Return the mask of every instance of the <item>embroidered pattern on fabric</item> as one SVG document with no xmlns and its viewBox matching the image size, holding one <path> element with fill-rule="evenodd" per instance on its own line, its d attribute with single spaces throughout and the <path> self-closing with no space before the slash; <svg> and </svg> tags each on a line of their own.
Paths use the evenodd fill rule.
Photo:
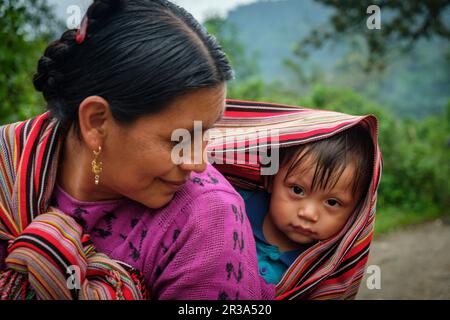
<svg viewBox="0 0 450 320">
<path fill-rule="evenodd" d="M 180 231 L 179 229 L 175 229 L 172 235 L 172 241 L 171 245 L 173 245 L 176 241 L 180 233 Z M 164 253 L 167 253 L 169 246 L 167 246 L 163 241 L 161 244 L 162 249 Z"/>
<path fill-rule="evenodd" d="M 237 231 L 234 231 L 233 234 L 233 239 L 234 245 L 233 250 L 236 250 L 238 247 L 241 254 L 244 248 L 244 239 L 242 230 L 241 232 L 241 239 L 239 239 L 239 235 Z"/>
<path fill-rule="evenodd" d="M 192 182 L 199 185 L 203 187 L 204 187 L 206 182 L 206 184 L 210 184 L 217 185 L 219 182 L 219 180 L 214 176 L 209 173 L 207 174 L 209 179 L 202 178 L 198 177 L 191 179 Z"/>
<path fill-rule="evenodd" d="M 147 231 L 145 228 L 141 233 L 139 243 L 137 247 L 136 248 L 130 240 L 129 244 L 130 248 L 132 251 L 130 255 L 131 258 L 135 261 L 136 261 L 140 258 L 141 254 L 141 250 L 142 248 L 143 242 L 147 235 Z"/>
<path fill-rule="evenodd" d="M 236 225 L 240 226 L 240 230 L 233 230 L 232 238 L 233 240 L 233 250 L 239 249 L 239 254 L 242 254 L 244 247 L 244 235 L 242 231 L 242 227 L 244 220 L 244 214 L 242 210 L 241 206 L 237 207 L 235 204 L 231 204 L 231 210 L 233 214 L 234 219 L 235 223 L 240 222 Z M 225 267 L 227 274 L 227 280 L 231 280 L 232 275 L 239 284 L 243 276 L 243 270 L 240 262 L 239 262 L 237 271 L 232 262 L 228 262 Z M 222 290 L 219 294 L 219 299 L 224 300 L 228 300 L 228 293 Z M 239 295 L 239 289 L 234 296 L 238 299 Z"/>
<path fill-rule="evenodd" d="M 218 296 L 218 300 L 228 300 L 229 296 L 228 296 L 227 292 L 223 291 L 221 291 Z M 239 300 L 239 291 L 237 291 L 235 295 L 235 300 Z"/>
<path fill-rule="evenodd" d="M 155 273 L 155 277 L 158 278 L 162 273 L 162 269 L 158 266 L 156 269 Z"/>
<path fill-rule="evenodd" d="M 138 224 L 139 220 L 140 219 L 134 218 L 131 220 L 131 227 L 133 228 Z"/>
<path fill-rule="evenodd" d="M 104 239 L 112 235 L 112 233 L 111 231 L 100 228 L 94 228 L 92 229 L 93 233 L 95 233 L 100 237 Z"/>
<path fill-rule="evenodd" d="M 106 224 L 106 228 L 93 228 L 93 232 L 94 232 L 100 237 L 104 239 L 112 235 L 112 229 L 113 231 L 112 222 L 113 220 L 117 219 L 117 218 L 114 212 L 107 211 L 103 211 L 107 214 L 101 219 L 106 222 L 104 223 Z"/>
<path fill-rule="evenodd" d="M 210 179 L 210 183 L 215 185 L 219 183 L 219 181 L 216 177 L 212 175 L 208 172 L 207 174 Z"/>
<path fill-rule="evenodd" d="M 173 245 L 175 243 L 179 236 L 181 232 L 179 229 L 175 229 L 172 235 L 172 241 L 171 245 Z M 160 245 L 164 253 L 167 253 L 169 249 L 169 247 L 165 245 L 165 244 L 163 241 Z M 162 268 L 159 266 L 158 266 L 155 272 L 155 276 L 158 277 L 160 276 L 162 272 Z M 175 253 L 173 251 L 168 257 L 167 262 L 171 261 L 175 257 Z"/>
<path fill-rule="evenodd" d="M 237 208 L 233 203 L 232 206 L 232 210 L 234 214 L 235 218 L 236 221 L 240 221 L 241 224 L 243 224 L 244 220 L 244 214 L 241 207 L 239 207 L 239 212 Z"/>
<path fill-rule="evenodd" d="M 82 215 L 90 213 L 86 210 L 81 208 L 82 207 L 78 207 L 73 211 L 75 221 L 80 224 L 81 227 L 85 230 L 87 226 L 86 222 L 83 217 Z"/>
<path fill-rule="evenodd" d="M 230 280 L 232 275 L 239 284 L 243 276 L 243 273 L 241 267 L 241 263 L 239 262 L 237 271 L 235 270 L 235 266 L 230 262 L 229 261 L 226 265 L 227 276 L 227 280 Z"/>
</svg>

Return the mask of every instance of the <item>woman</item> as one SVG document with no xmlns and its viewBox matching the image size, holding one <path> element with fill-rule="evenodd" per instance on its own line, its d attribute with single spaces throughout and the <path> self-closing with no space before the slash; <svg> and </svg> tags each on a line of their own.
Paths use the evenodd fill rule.
<svg viewBox="0 0 450 320">
<path fill-rule="evenodd" d="M 192 130 L 194 120 L 201 121 L 204 131 L 213 125 L 223 114 L 227 80 L 232 79 L 232 72 L 224 53 L 212 37 L 183 9 L 167 1 L 93 1 L 79 29 L 66 31 L 59 40 L 50 44 L 39 62 L 33 81 L 37 90 L 42 92 L 47 102 L 48 112 L 31 120 L 0 127 L 1 164 L 0 219 L 0 299 L 141 299 L 149 297 L 160 299 L 262 299 L 274 297 L 274 288 L 265 285 L 258 275 L 256 254 L 250 226 L 243 213 L 244 203 L 228 182 L 211 165 L 186 163 L 174 164 L 170 156 L 175 143 L 171 140 L 172 132 L 179 128 Z"/>
</svg>

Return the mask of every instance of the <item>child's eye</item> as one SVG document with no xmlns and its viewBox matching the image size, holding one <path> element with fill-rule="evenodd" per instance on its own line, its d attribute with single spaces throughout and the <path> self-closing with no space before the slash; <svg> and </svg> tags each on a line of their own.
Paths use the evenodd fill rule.
<svg viewBox="0 0 450 320">
<path fill-rule="evenodd" d="M 303 196 L 304 194 L 304 190 L 299 186 L 292 186 L 291 188 L 292 192 L 296 195 Z"/>
<path fill-rule="evenodd" d="M 327 204 L 332 207 L 336 207 L 340 206 L 340 204 L 337 200 L 333 199 L 330 199 L 326 201 Z"/>
</svg>

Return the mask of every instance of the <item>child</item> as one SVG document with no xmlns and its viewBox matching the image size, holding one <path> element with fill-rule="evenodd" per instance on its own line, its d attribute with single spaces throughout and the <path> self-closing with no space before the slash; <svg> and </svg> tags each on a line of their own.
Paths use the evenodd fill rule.
<svg viewBox="0 0 450 320">
<path fill-rule="evenodd" d="M 277 299 L 350 299 L 355 297 L 363 276 L 373 232 L 376 202 L 376 194 L 381 174 L 381 155 L 377 143 L 378 123 L 374 116 L 354 116 L 336 112 L 308 109 L 284 105 L 230 100 L 223 118 L 216 126 L 220 138 L 234 139 L 241 142 L 235 145 L 224 144 L 220 139 L 209 146 L 210 158 L 244 198 L 247 212 L 254 234 L 260 274 L 268 283 L 276 284 Z M 273 151 L 279 150 L 279 170 L 269 176 L 264 176 L 263 169 L 269 166 L 259 152 L 269 145 L 271 152 L 270 158 L 274 159 Z M 251 159 L 258 147 L 259 160 L 254 163 L 227 163 L 228 154 L 238 153 L 241 158 Z M 256 133 L 276 129 L 279 136 L 269 144 Z M 248 139 L 242 137 L 241 128 L 245 128 Z"/>
<path fill-rule="evenodd" d="M 355 126 L 332 137 L 307 144 L 280 149 L 280 169 L 276 175 L 267 177 L 267 191 L 252 192 L 240 190 L 246 204 L 246 210 L 254 233 L 258 257 L 260 275 L 269 283 L 277 284 L 285 272 L 304 251 L 321 241 L 331 238 L 341 230 L 367 192 L 372 175 L 373 156 L 374 152 L 371 138 L 365 129 L 360 126 Z"/>
</svg>

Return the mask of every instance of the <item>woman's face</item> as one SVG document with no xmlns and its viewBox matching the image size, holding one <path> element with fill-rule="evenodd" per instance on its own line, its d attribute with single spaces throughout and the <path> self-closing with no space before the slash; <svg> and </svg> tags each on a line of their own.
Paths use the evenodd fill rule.
<svg viewBox="0 0 450 320">
<path fill-rule="evenodd" d="M 206 163 L 196 165 L 187 163 L 175 164 L 171 158 L 172 150 L 177 143 L 171 140 L 173 130 L 180 129 L 194 130 L 194 121 L 201 121 L 203 131 L 209 129 L 223 115 L 226 90 L 225 84 L 217 87 L 201 89 L 177 99 L 163 111 L 155 115 L 150 115 L 139 119 L 130 126 L 122 126 L 114 122 L 109 129 L 104 141 L 99 161 L 103 162 L 103 170 L 101 174 L 101 186 L 111 193 L 115 193 L 126 197 L 143 204 L 150 208 L 159 208 L 169 203 L 178 189 L 187 181 L 192 171 L 198 172 L 205 171 Z M 195 150 L 204 152 L 205 143 Z M 193 148 L 192 157 L 196 156 Z"/>
</svg>

